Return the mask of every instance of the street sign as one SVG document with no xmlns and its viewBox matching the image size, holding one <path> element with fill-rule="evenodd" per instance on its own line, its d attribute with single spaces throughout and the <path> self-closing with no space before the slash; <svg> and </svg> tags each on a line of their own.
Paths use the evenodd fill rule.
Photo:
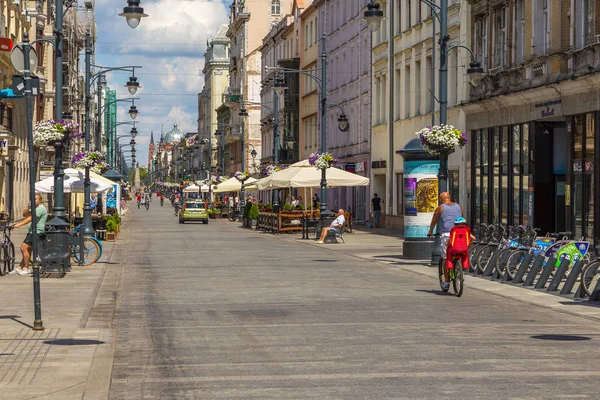
<svg viewBox="0 0 600 400">
<path fill-rule="evenodd" d="M 0 139 L 0 156 L 8 156 L 8 139 Z"/>
<path fill-rule="evenodd" d="M 24 53 L 23 49 L 21 45 L 17 44 L 13 48 L 11 52 L 11 61 L 14 68 L 19 72 L 24 73 Z M 35 49 L 31 46 L 30 53 L 30 71 L 35 71 L 38 65 L 38 57 Z"/>
<path fill-rule="evenodd" d="M 11 51 L 13 48 L 13 44 L 11 39 L 7 38 L 0 38 L 0 51 Z"/>
<path fill-rule="evenodd" d="M 17 75 L 13 75 L 13 79 L 12 84 L 13 93 L 18 96 L 24 95 L 25 91 L 25 87 L 24 80 L 23 76 Z M 39 78 L 34 76 L 31 77 L 32 91 L 32 95 L 37 96 L 39 89 Z"/>
</svg>

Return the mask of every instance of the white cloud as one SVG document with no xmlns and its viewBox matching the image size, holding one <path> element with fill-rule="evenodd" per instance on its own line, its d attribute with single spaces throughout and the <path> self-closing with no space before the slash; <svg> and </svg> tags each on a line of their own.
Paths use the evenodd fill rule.
<svg viewBox="0 0 600 400">
<path fill-rule="evenodd" d="M 96 14 L 97 36 L 95 64 L 111 67 L 130 65 L 141 65 L 141 69 L 136 69 L 136 75 L 142 87 L 134 97 L 141 97 L 135 102 L 140 113 L 136 120 L 139 134 L 137 139 L 138 160 L 146 160 L 150 134 L 153 130 L 156 142 L 160 137 L 161 125 L 166 134 L 176 122 L 183 132 L 195 132 L 197 128 L 197 95 L 202 89 L 204 81 L 201 71 L 204 65 L 204 53 L 207 41 L 215 36 L 221 25 L 228 23 L 228 6 L 231 1 L 205 0 L 142 0 L 141 5 L 149 16 L 143 19 L 135 31 L 128 27 L 124 18 L 116 16 L 126 4 L 126 0 L 103 0 L 101 5 L 97 1 Z M 107 75 L 108 84 L 117 92 L 117 98 L 127 98 L 131 97 L 124 86 L 129 78 L 129 73 L 115 71 Z M 130 103 L 124 102 L 118 106 L 118 121 L 131 121 L 127 113 Z M 120 135 L 129 133 L 132 125 L 122 125 L 118 127 Z"/>
</svg>

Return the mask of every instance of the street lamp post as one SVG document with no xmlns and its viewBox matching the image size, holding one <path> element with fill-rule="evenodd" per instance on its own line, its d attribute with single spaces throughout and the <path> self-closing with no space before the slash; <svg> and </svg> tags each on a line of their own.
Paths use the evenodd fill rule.
<svg viewBox="0 0 600 400">
<path fill-rule="evenodd" d="M 455 45 L 448 48 L 448 43 L 450 39 L 448 32 L 448 0 L 440 0 L 440 6 L 430 0 L 419 0 L 429 7 L 438 19 L 440 24 L 440 37 L 439 41 L 440 55 L 439 78 L 439 91 L 438 102 L 440 106 L 440 125 L 447 125 L 447 107 L 448 89 L 447 76 L 448 72 L 447 63 L 447 56 L 449 51 L 458 48 L 462 48 L 468 51 L 471 56 L 470 68 L 467 69 L 467 74 L 478 74 L 482 72 L 481 64 L 477 62 L 472 50 L 465 46 L 461 45 Z M 438 195 L 448 190 L 448 158 L 451 151 L 443 150 L 439 152 L 439 158 L 440 164 L 438 172 Z M 436 233 L 431 259 L 431 265 L 437 265 L 440 259 L 441 241 L 440 235 Z M 439 233 L 439 222 L 437 232 Z"/>
<path fill-rule="evenodd" d="M 34 312 L 35 316 L 33 330 L 44 330 L 43 323 L 41 316 L 40 276 L 40 267 L 37 260 L 38 254 L 37 226 L 36 203 L 35 180 L 35 164 L 33 140 L 33 121 L 32 88 L 31 65 L 30 57 L 31 45 L 27 31 L 23 32 L 23 41 L 22 45 L 24 57 L 24 77 L 26 105 L 26 123 L 28 142 L 28 147 L 30 190 L 31 229 L 32 235 L 33 259 L 32 263 L 33 275 L 34 299 Z"/>
<path fill-rule="evenodd" d="M 114 104 L 122 102 L 129 102 L 132 104 L 128 112 L 131 118 L 135 119 L 139 113 L 135 104 L 135 100 L 139 100 L 141 98 L 132 98 L 118 99 L 108 102 L 101 107 L 100 85 L 99 83 L 98 92 L 98 118 L 96 126 L 96 137 L 99 138 L 101 135 L 101 123 L 100 123 L 102 115 L 108 107 Z M 114 146 L 112 135 L 112 131 L 110 131 L 107 137 L 107 161 L 110 166 L 115 162 Z M 134 124 L 135 120 L 131 122 L 118 122 L 114 128 L 123 124 Z M 101 141 L 97 138 L 97 146 Z M 100 84 L 100 79 L 98 81 Z"/>
<path fill-rule="evenodd" d="M 86 34 L 85 69 L 85 108 L 86 116 L 85 139 L 85 148 L 86 152 L 90 152 L 90 136 L 91 120 L 90 113 L 91 87 L 92 81 L 105 74 L 111 71 L 127 71 L 133 73 L 126 85 L 130 94 L 134 95 L 140 86 L 135 77 L 135 68 L 142 68 L 139 66 L 132 66 L 114 67 L 110 68 L 95 66 L 101 68 L 98 72 L 92 76 L 91 69 L 92 65 L 91 60 L 92 51 L 91 46 L 91 35 L 89 31 Z M 85 236 L 95 236 L 95 231 L 92 225 L 90 197 L 90 172 L 89 167 L 85 167 L 84 191 L 83 224 L 82 234 Z"/>
</svg>

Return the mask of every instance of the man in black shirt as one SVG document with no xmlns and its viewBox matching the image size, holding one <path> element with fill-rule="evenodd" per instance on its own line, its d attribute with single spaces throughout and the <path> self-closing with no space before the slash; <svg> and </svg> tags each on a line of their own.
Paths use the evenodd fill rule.
<svg viewBox="0 0 600 400">
<path fill-rule="evenodd" d="M 382 199 L 378 197 L 377 193 L 375 193 L 371 202 L 373 218 L 373 222 L 375 227 L 378 228 L 379 226 L 381 214 L 381 204 L 383 201 Z"/>
</svg>

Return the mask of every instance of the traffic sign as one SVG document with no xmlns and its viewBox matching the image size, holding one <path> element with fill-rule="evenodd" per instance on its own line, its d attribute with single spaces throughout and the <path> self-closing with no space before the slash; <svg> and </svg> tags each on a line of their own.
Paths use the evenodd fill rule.
<svg viewBox="0 0 600 400">
<path fill-rule="evenodd" d="M 11 61 L 14 68 L 19 72 L 24 73 L 24 52 L 23 48 L 20 44 L 16 44 L 13 48 L 11 52 Z M 35 71 L 38 65 L 38 57 L 35 50 L 32 46 L 30 49 L 30 71 Z"/>
</svg>

